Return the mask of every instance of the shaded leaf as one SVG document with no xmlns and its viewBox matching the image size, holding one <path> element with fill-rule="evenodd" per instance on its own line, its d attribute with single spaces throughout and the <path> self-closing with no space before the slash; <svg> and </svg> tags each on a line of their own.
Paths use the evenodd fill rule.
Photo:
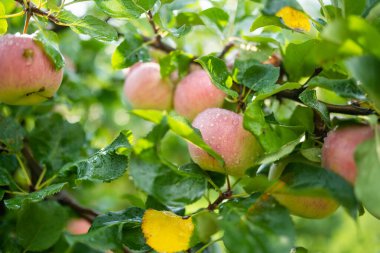
<svg viewBox="0 0 380 253">
<path fill-rule="evenodd" d="M 30 251 L 39 251 L 47 249 L 57 242 L 66 224 L 66 221 L 68 217 L 66 210 L 56 202 L 52 201 L 44 201 L 46 202 L 34 203 L 30 203 L 22 207 L 17 220 L 17 237 L 24 249 Z"/>
<path fill-rule="evenodd" d="M 57 184 L 54 184 L 46 187 L 41 190 L 30 193 L 26 195 L 18 196 L 4 201 L 6 207 L 10 209 L 17 209 L 22 208 L 25 202 L 31 203 L 29 202 L 39 202 L 43 200 L 47 197 L 55 194 L 61 191 L 66 184 L 67 183 L 61 183 Z"/>
<path fill-rule="evenodd" d="M 364 206 L 371 214 L 380 219 L 380 208 L 378 203 L 380 203 L 380 194 L 378 190 L 378 183 L 380 179 L 380 158 L 379 154 L 380 146 L 380 141 L 378 136 L 376 136 L 375 139 L 367 141 L 359 145 L 358 146 L 355 152 L 355 160 L 357 165 L 357 169 L 358 175 L 355 182 L 355 192 L 357 196 Z"/>
<path fill-rule="evenodd" d="M 22 149 L 23 145 L 23 140 L 25 133 L 24 129 L 21 126 L 18 122 L 13 119 L 9 117 L 4 117 L 0 115 L 0 145 L 4 145 L 8 151 L 9 151 L 13 153 L 18 152 Z"/>
<path fill-rule="evenodd" d="M 110 145 L 105 148 L 100 150 L 87 159 L 82 161 L 77 162 L 73 164 L 70 164 L 64 168 L 60 172 L 61 176 L 67 176 L 74 172 L 77 181 L 82 181 L 86 180 L 91 181 L 97 181 L 108 182 L 114 180 L 118 178 L 124 174 L 128 166 L 128 156 L 132 149 L 130 142 L 131 136 L 131 131 L 122 131 L 119 135 Z"/>
<path fill-rule="evenodd" d="M 380 79 L 380 71 L 379 73 L 380 65 L 380 60 L 374 57 L 370 56 L 363 56 L 359 57 L 350 59 L 346 62 L 347 67 L 351 73 L 354 78 L 358 81 L 359 87 L 362 87 L 363 90 L 365 90 L 370 99 L 374 102 L 375 107 L 380 111 L 380 86 L 377 84 Z"/>
<path fill-rule="evenodd" d="M 309 106 L 314 109 L 320 114 L 322 118 L 328 126 L 330 123 L 330 121 L 329 112 L 326 106 L 326 105 L 321 102 L 318 101 L 317 98 L 315 90 L 306 90 L 300 94 L 299 97 L 302 102 L 308 106 Z"/>
<path fill-rule="evenodd" d="M 251 253 L 253 248 L 258 253 L 280 253 L 289 252 L 293 246 L 295 241 L 295 233 L 291 218 L 287 210 L 279 205 L 271 199 L 265 201 L 261 201 L 260 194 L 256 194 L 244 199 L 242 198 L 235 199 L 224 204 L 220 208 L 223 219 L 219 222 L 224 232 L 223 241 L 227 249 L 234 253 L 238 244 L 238 252 L 245 253 Z"/>
<path fill-rule="evenodd" d="M 85 142 L 85 133 L 82 127 L 79 123 L 71 124 L 62 118 L 62 116 L 58 114 L 48 114 L 37 118 L 34 129 L 28 136 L 30 145 L 33 151 L 33 154 L 38 162 L 45 164 L 47 168 L 56 171 L 62 168 L 67 163 L 72 162 L 80 158 L 81 158 L 81 151 Z"/>
<path fill-rule="evenodd" d="M 365 100 L 366 98 L 362 91 L 358 88 L 356 83 L 354 79 L 330 79 L 323 77 L 318 76 L 313 78 L 307 84 L 309 88 L 319 87 L 327 89 L 333 91 L 342 97 L 347 98 L 351 98 L 361 100 Z"/>
</svg>

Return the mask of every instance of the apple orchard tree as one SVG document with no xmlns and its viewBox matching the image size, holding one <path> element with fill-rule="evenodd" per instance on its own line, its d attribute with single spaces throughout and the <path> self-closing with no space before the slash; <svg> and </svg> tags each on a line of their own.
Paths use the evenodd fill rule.
<svg viewBox="0 0 380 253">
<path fill-rule="evenodd" d="M 0 8 L 0 253 L 31 252 L 193 252 L 280 253 L 321 252 L 380 252 L 380 138 L 378 124 L 380 105 L 380 0 L 110 0 L 1 0 Z M 358 234 L 354 223 L 360 225 L 363 234 Z"/>
</svg>

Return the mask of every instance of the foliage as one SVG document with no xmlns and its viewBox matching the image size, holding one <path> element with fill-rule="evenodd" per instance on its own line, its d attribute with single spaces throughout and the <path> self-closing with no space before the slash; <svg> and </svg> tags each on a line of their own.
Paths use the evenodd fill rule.
<svg viewBox="0 0 380 253">
<path fill-rule="evenodd" d="M 57 70 L 64 68 L 64 80 L 57 94 L 43 103 L 32 106 L 12 106 L 0 103 L 0 252 L 141 252 L 235 252 L 283 253 L 288 252 L 352 252 L 365 245 L 365 252 L 374 253 L 379 251 L 380 194 L 379 188 L 380 144 L 378 124 L 380 109 L 380 46 L 380 0 L 299 1 L 295 0 L 216 0 L 155 0 L 71 0 L 2 0 L 0 4 L 0 35 L 27 31 L 44 51 Z M 257 138 L 265 152 L 241 178 L 203 170 L 189 158 L 187 142 L 202 148 L 223 167 L 224 159 L 208 145 L 198 130 L 173 110 L 167 111 L 131 109 L 123 99 L 122 92 L 125 76 L 137 62 L 159 62 L 162 78 L 171 80 L 174 85 L 194 69 L 203 68 L 208 74 L 213 84 L 227 95 L 223 108 L 243 114 L 245 129 Z M 359 145 L 354 154 L 359 174 L 353 186 L 334 172 L 321 167 L 321 148 L 327 132 L 339 126 L 355 123 L 370 124 L 376 133 L 373 138 Z M 296 197 L 330 198 L 344 208 L 328 218 L 316 221 L 297 217 L 275 198 L 276 193 L 289 194 Z M 92 222 L 87 234 L 75 235 L 66 229 L 69 219 L 79 217 Z M 352 222 L 362 223 L 366 234 L 357 236 L 351 227 Z"/>
</svg>

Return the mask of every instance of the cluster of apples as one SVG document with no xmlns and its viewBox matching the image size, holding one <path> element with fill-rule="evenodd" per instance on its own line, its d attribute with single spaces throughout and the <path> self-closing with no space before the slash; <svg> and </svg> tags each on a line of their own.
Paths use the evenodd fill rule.
<svg viewBox="0 0 380 253">
<path fill-rule="evenodd" d="M 174 110 L 192 122 L 193 127 L 199 129 L 204 140 L 208 145 L 221 155 L 225 162 L 224 168 L 216 160 L 201 149 L 192 144 L 188 144 L 189 152 L 193 161 L 199 165 L 202 169 L 224 173 L 229 175 L 241 177 L 245 174 L 246 170 L 253 166 L 263 151 L 256 138 L 243 128 L 243 119 L 241 115 L 231 111 L 220 108 L 223 104 L 225 94 L 213 85 L 207 73 L 200 69 L 193 71 L 180 81 L 175 88 L 169 79 L 162 79 L 160 73 L 160 66 L 156 63 L 150 62 L 148 63 L 138 63 L 131 68 L 125 82 L 124 94 L 132 107 L 140 109 L 149 109 L 170 110 L 174 104 Z M 354 185 L 357 170 L 354 159 L 354 152 L 357 146 L 362 142 L 373 137 L 373 130 L 368 126 L 350 126 L 330 131 L 325 139 L 322 149 L 322 166 L 335 172 Z M 278 192 L 272 195 L 294 214 L 309 218 L 323 218 L 334 212 L 339 206 L 333 198 L 300 196 Z"/>
<path fill-rule="evenodd" d="M 226 164 L 222 167 L 215 159 L 196 146 L 189 144 L 189 152 L 193 161 L 203 169 L 240 177 L 252 166 L 263 151 L 256 138 L 243 128 L 243 119 L 240 114 L 221 108 L 224 102 L 225 94 L 213 85 L 207 73 L 200 69 L 191 72 L 175 86 L 170 79 L 163 79 L 160 74 L 160 65 L 151 61 L 148 63 L 138 63 L 131 67 L 125 81 L 124 94 L 128 101 L 134 108 L 168 110 L 174 106 L 175 111 L 189 120 L 195 128 L 199 129 L 205 142 L 223 157 Z M 0 103 L 12 105 L 31 105 L 40 103 L 52 97 L 56 92 L 61 84 L 63 76 L 63 69 L 57 70 L 40 45 L 30 35 L 5 35 L 0 37 Z M 329 132 L 325 139 L 322 149 L 322 166 L 335 172 L 354 185 L 357 172 L 354 157 L 354 152 L 358 144 L 373 137 L 375 132 L 368 126 L 349 126 Z M 306 198 L 302 200 L 298 197 L 286 196 L 279 194 L 276 198 L 294 213 L 305 217 L 318 218 L 326 216 L 337 209 L 337 204 L 329 200 L 321 200 L 313 198 Z"/>
<path fill-rule="evenodd" d="M 159 64 L 152 62 L 135 64 L 130 70 L 125 81 L 124 92 L 126 98 L 133 108 L 142 109 L 153 109 L 170 110 L 173 104 L 176 112 L 192 122 L 193 127 L 199 129 L 205 142 L 217 152 L 221 155 L 225 162 L 225 167 L 221 166 L 218 161 L 199 148 L 189 143 L 189 151 L 193 161 L 206 170 L 215 171 L 235 176 L 243 176 L 246 170 L 253 165 L 256 159 L 261 152 L 261 148 L 255 137 L 243 128 L 243 121 L 242 116 L 234 112 L 220 108 L 223 104 L 226 95 L 219 89 L 213 85 L 206 71 L 198 68 L 179 81 L 175 88 L 170 79 L 162 79 L 160 73 L 160 68 Z"/>
</svg>

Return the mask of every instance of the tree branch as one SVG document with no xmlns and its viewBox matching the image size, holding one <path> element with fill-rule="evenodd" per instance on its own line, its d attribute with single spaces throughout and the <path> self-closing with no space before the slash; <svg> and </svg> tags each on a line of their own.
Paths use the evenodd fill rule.
<svg viewBox="0 0 380 253">
<path fill-rule="evenodd" d="M 70 207 L 73 210 L 81 217 L 92 223 L 93 221 L 100 213 L 91 209 L 82 206 L 65 191 L 60 191 L 55 197 L 56 200 L 63 205 Z"/>
<path fill-rule="evenodd" d="M 212 203 L 208 205 L 207 209 L 211 211 L 215 210 L 224 200 L 229 199 L 232 197 L 232 191 L 230 190 L 228 190 L 220 194 L 218 198 Z"/>
<path fill-rule="evenodd" d="M 330 113 L 350 114 L 351 115 L 370 115 L 375 113 L 375 111 L 374 110 L 353 105 L 335 105 L 327 103 L 322 102 L 320 102 L 325 104 Z M 297 102 L 302 103 L 299 98 L 299 96 L 304 90 L 302 87 L 301 89 L 293 90 L 286 90 L 278 93 L 275 95 L 279 98 L 285 98 L 293 100 Z"/>
<path fill-rule="evenodd" d="M 35 14 L 39 16 L 47 17 L 51 22 L 55 23 L 59 23 L 59 21 L 56 17 L 45 11 L 40 9 L 34 4 L 31 2 L 29 2 L 28 6 L 25 6 L 23 0 L 14 0 L 17 2 L 23 7 L 27 14 L 28 13 Z"/>
</svg>

